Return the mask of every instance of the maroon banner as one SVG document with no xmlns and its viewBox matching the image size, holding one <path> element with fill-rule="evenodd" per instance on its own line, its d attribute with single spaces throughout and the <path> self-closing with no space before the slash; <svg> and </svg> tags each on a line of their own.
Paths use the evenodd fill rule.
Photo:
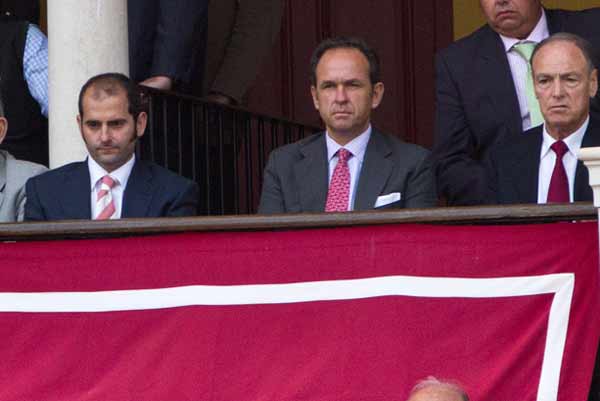
<svg viewBox="0 0 600 401">
<path fill-rule="evenodd" d="M 468 227 L 405 225 L 273 232 L 197 233 L 116 239 L 9 243 L 0 245 L 0 400 L 170 400 L 255 401 L 262 400 L 367 401 L 404 400 L 415 382 L 430 375 L 459 382 L 474 400 L 586 401 L 600 330 L 600 280 L 598 272 L 598 239 L 596 223 L 560 223 L 523 226 L 482 226 Z"/>
</svg>

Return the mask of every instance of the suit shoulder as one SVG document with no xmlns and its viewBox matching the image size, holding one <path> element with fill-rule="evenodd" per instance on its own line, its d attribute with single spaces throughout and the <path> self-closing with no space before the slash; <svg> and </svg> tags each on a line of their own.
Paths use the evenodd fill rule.
<svg viewBox="0 0 600 401">
<path fill-rule="evenodd" d="M 457 58 L 464 61 L 463 58 L 478 51 L 478 50 L 487 37 L 495 34 L 488 25 L 483 25 L 475 31 L 464 37 L 453 42 L 445 48 L 437 52 L 438 58 L 453 59 Z"/>
<path fill-rule="evenodd" d="M 319 140 L 323 137 L 324 133 L 318 133 L 314 134 L 295 142 L 281 146 L 272 150 L 272 156 L 276 157 L 284 155 L 288 158 L 297 158 L 301 157 L 301 149 L 314 143 Z"/>
<path fill-rule="evenodd" d="M 56 180 L 62 179 L 66 175 L 67 175 L 71 172 L 76 170 L 80 168 L 87 168 L 86 162 L 73 162 L 54 169 L 47 170 L 40 174 L 32 178 L 39 182 L 52 182 Z"/>
<path fill-rule="evenodd" d="M 7 168 L 10 172 L 11 170 L 17 173 L 22 174 L 39 174 L 48 170 L 46 166 L 26 160 L 16 159 L 11 155 L 6 156 Z"/>
<path fill-rule="evenodd" d="M 394 154 L 401 156 L 403 158 L 407 158 L 419 160 L 426 158 L 430 154 L 429 150 L 419 145 L 412 143 L 407 142 L 395 136 L 378 132 L 374 135 L 378 135 L 383 138 Z"/>
<path fill-rule="evenodd" d="M 512 159 L 515 155 L 523 153 L 528 153 L 535 150 L 541 144 L 543 132 L 542 131 L 542 126 L 531 128 L 516 136 L 513 135 L 505 137 L 494 145 L 491 151 L 492 157 L 503 159 Z"/>
<path fill-rule="evenodd" d="M 157 164 L 153 162 L 145 161 L 137 161 L 143 164 L 151 173 L 154 178 L 158 181 L 169 186 L 196 186 L 197 184 L 193 181 L 168 169 Z"/>
</svg>

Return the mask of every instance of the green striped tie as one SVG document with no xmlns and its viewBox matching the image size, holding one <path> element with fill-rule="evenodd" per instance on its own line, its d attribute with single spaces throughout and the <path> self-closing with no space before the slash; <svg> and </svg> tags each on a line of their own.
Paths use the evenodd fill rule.
<svg viewBox="0 0 600 401">
<path fill-rule="evenodd" d="M 536 44 L 532 42 L 521 42 L 523 43 L 518 43 L 513 46 L 515 50 L 527 63 L 526 89 L 527 103 L 530 116 L 531 126 L 534 127 L 543 123 L 543 117 L 541 113 L 538 101 L 535 95 L 531 65 L 530 60 Z"/>
</svg>

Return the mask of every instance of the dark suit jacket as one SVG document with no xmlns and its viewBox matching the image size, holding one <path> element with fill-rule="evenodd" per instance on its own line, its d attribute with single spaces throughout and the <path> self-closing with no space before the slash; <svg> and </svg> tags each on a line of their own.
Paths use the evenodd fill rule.
<svg viewBox="0 0 600 401">
<path fill-rule="evenodd" d="M 145 217 L 161 217 L 192 216 L 197 213 L 198 191 L 197 184 L 153 163 L 136 160 L 123 195 L 122 218 Z M 91 186 L 88 166 L 86 161 L 72 163 L 30 179 L 26 185 L 25 221 L 42 221 L 72 219 L 91 219 L 91 197 L 90 190 Z"/>
<path fill-rule="evenodd" d="M 434 161 L 438 192 L 447 199 L 450 204 L 478 204 L 484 201 L 487 184 L 483 162 L 496 142 L 506 137 L 517 138 L 522 132 L 521 116 L 515 88 L 505 51 L 500 36 L 486 25 L 469 36 L 454 43 L 439 53 L 436 59 L 436 137 L 432 157 Z M 550 34 L 563 31 L 577 34 L 589 40 L 596 49 L 600 49 L 600 9 L 592 9 L 583 11 L 545 10 Z M 592 107 L 592 116 L 600 110 L 595 101 Z"/>
<path fill-rule="evenodd" d="M 540 155 L 543 138 L 543 130 L 542 125 L 529 130 L 515 138 L 511 138 L 500 143 L 493 149 L 486 163 L 488 182 L 488 204 L 538 203 L 538 186 Z M 593 201 L 593 193 L 589 184 L 588 171 L 582 162 L 578 161 L 575 177 L 574 188 L 574 201 Z M 600 120 L 591 119 L 583 138 L 582 147 L 589 147 L 600 146 Z"/>
<path fill-rule="evenodd" d="M 365 154 L 356 190 L 354 210 L 368 210 L 373 209 L 378 196 L 398 192 L 402 195 L 400 201 L 384 206 L 397 208 L 406 207 L 431 207 L 437 204 L 432 171 L 427 161 L 428 151 L 416 145 L 403 142 L 396 138 L 380 133 L 373 129 Z M 278 148 L 272 152 L 265 170 L 259 213 L 310 212 L 324 212 L 328 189 L 328 166 L 325 133 L 320 133 L 295 143 Z"/>
</svg>

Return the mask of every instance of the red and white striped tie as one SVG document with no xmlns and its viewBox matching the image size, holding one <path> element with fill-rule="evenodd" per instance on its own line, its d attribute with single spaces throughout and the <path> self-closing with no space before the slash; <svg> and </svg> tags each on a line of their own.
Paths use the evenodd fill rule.
<svg viewBox="0 0 600 401">
<path fill-rule="evenodd" d="M 103 176 L 101 179 L 101 183 L 100 188 L 97 195 L 96 208 L 95 210 L 100 212 L 95 219 L 100 220 L 115 218 L 116 207 L 113 199 L 111 189 L 118 183 L 108 175 Z"/>
</svg>

